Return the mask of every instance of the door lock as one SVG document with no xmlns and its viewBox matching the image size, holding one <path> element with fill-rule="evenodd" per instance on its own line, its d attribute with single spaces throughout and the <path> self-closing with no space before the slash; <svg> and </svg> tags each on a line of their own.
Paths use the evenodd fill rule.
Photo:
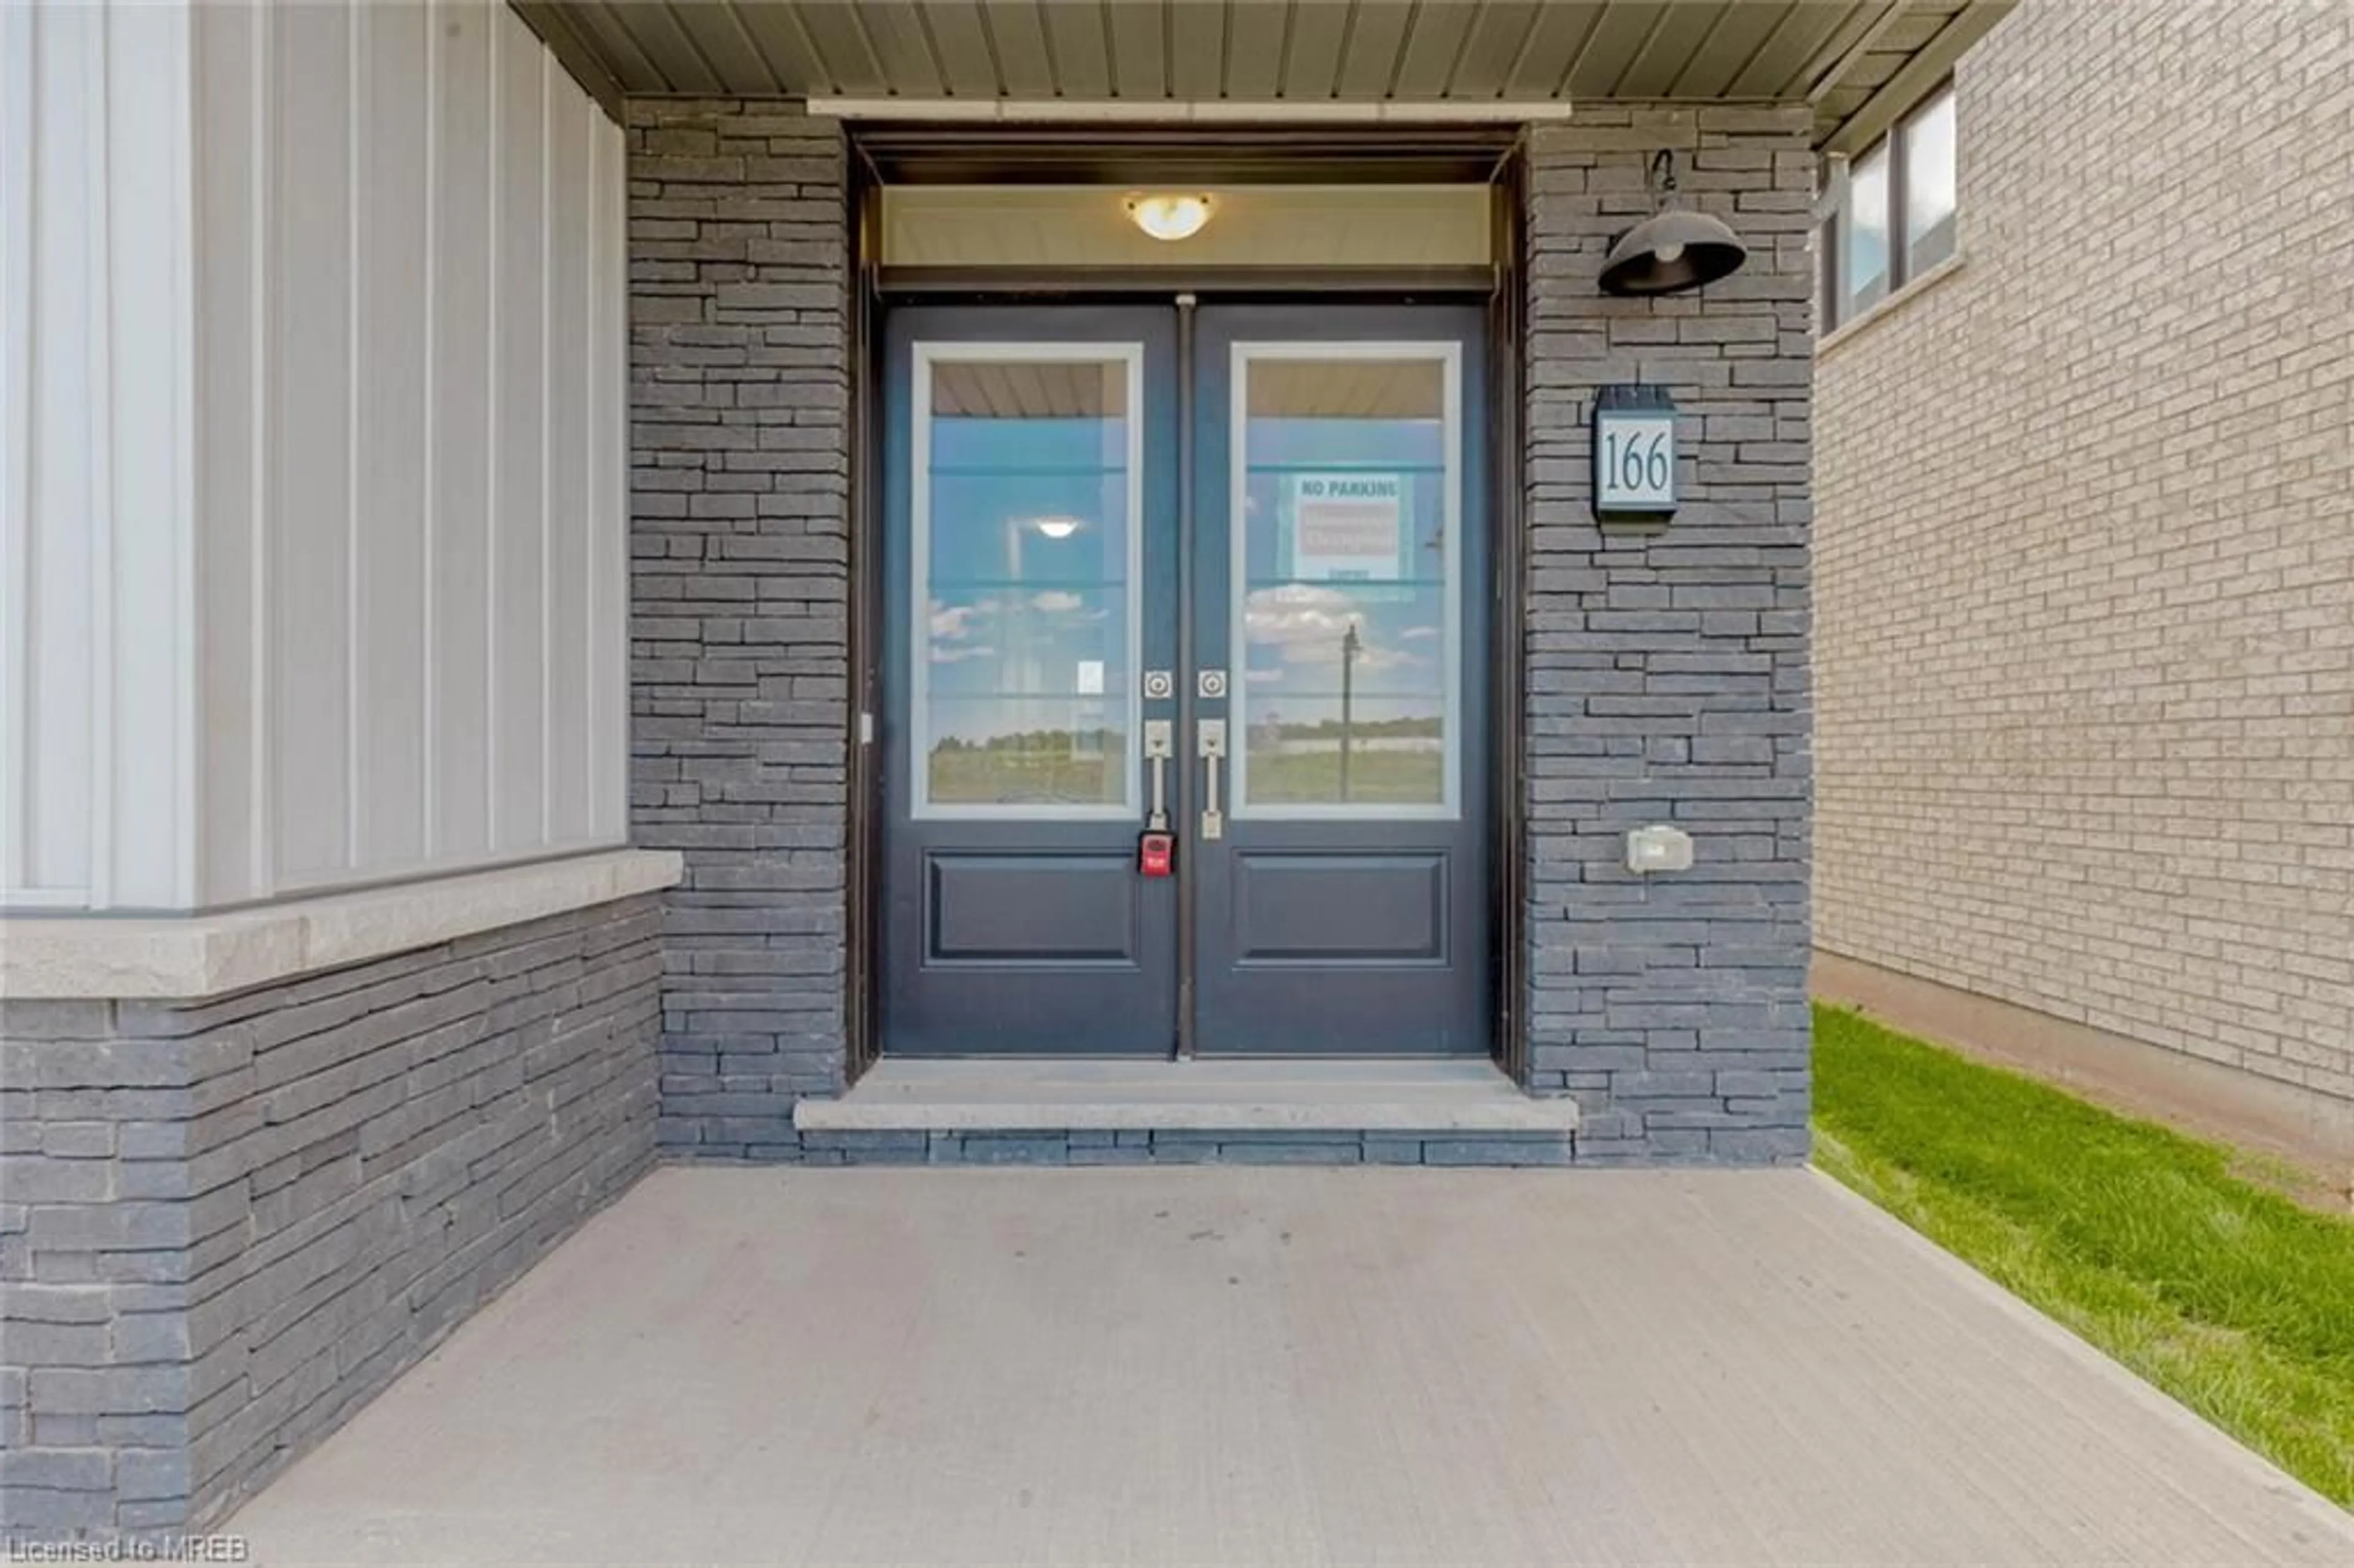
<svg viewBox="0 0 2354 1568">
<path fill-rule="evenodd" d="M 1222 718 L 1204 718 L 1197 723 L 1197 750 L 1204 764 L 1204 804 L 1200 821 L 1200 835 L 1204 841 L 1222 840 L 1224 819 L 1220 805 L 1221 766 L 1226 756 L 1226 721 Z"/>
</svg>

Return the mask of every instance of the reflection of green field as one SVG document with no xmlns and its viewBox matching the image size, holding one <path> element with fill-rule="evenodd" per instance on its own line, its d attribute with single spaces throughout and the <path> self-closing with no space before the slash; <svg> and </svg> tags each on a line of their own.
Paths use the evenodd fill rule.
<svg viewBox="0 0 2354 1568">
<path fill-rule="evenodd" d="M 1119 752 L 1083 756 L 1066 750 L 966 749 L 937 749 L 930 758 L 930 800 L 940 804 L 1035 804 L 1117 802 L 1122 796 Z"/>
<path fill-rule="evenodd" d="M 1361 751 L 1351 757 L 1347 794 L 1341 794 L 1340 755 L 1337 750 L 1284 754 L 1254 751 L 1249 757 L 1246 786 L 1250 800 L 1264 804 L 1387 803 L 1437 804 L 1443 797 L 1443 758 L 1435 752 Z"/>
<path fill-rule="evenodd" d="M 1104 755 L 1079 755 L 1066 749 L 949 748 L 936 750 L 930 758 L 930 800 L 939 804 L 1099 804 L 1119 802 L 1123 793 L 1118 742 L 1114 739 Z M 1247 787 L 1251 800 L 1268 805 L 1352 803 L 1436 804 L 1443 798 L 1443 758 L 1437 752 L 1358 750 L 1351 757 L 1347 794 L 1341 792 L 1340 755 L 1336 749 L 1282 753 L 1254 750 L 1249 758 Z"/>
</svg>

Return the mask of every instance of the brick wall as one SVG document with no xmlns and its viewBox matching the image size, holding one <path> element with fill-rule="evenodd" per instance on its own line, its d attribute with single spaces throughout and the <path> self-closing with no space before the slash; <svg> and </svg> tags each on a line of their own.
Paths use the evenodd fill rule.
<svg viewBox="0 0 2354 1568">
<path fill-rule="evenodd" d="M 2354 10 L 2313 3 L 2069 5 L 2030 0 L 1967 58 L 1958 74 L 1962 266 L 1826 349 L 1819 362 L 1820 933 L 1826 948 L 2335 1097 L 2354 1097 Z"/>
<path fill-rule="evenodd" d="M 629 112 L 631 272 L 633 842 L 684 852 L 685 881 L 671 894 L 665 923 L 661 1142 L 684 1158 L 790 1158 L 798 1151 L 790 1109 L 801 1094 L 840 1092 L 844 1074 L 848 673 L 848 335 L 844 152 L 840 125 L 769 102 L 636 101 Z"/>
<path fill-rule="evenodd" d="M 1671 111 L 1600 105 L 1531 133 L 1528 210 L 1528 816 L 1531 1058 L 1533 1087 L 1580 1097 L 1579 1160 L 1796 1160 L 1808 1150 L 1808 212 L 1813 176 L 1804 108 Z M 1700 293 L 1653 300 L 1608 300 L 1595 283 L 1611 238 L 1647 214 L 1646 167 L 1657 148 L 1676 150 L 1684 197 L 1730 221 L 1751 247 L 1745 270 Z M 1665 528 L 1597 526 L 1589 512 L 1588 458 L 1594 387 L 1617 381 L 1665 385 L 1681 409 L 1682 506 Z M 1647 822 L 1672 822 L 1694 835 L 1696 865 L 1687 874 L 1638 877 L 1623 867 L 1623 833 Z"/>
<path fill-rule="evenodd" d="M 0 1007 L 0 1533 L 45 1541 L 77 1531 L 157 1531 L 217 1518 L 345 1418 L 652 1162 L 659 911 L 647 897 L 497 930 L 207 1003 L 11 1002 Z"/>
</svg>

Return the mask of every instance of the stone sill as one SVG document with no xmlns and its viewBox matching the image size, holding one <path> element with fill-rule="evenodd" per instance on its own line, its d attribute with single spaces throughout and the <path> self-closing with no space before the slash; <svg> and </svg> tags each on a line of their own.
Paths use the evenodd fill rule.
<svg viewBox="0 0 2354 1568">
<path fill-rule="evenodd" d="M 1891 293 L 1818 341 L 1814 353 L 1819 360 L 1828 355 L 1963 270 L 1967 257 L 1958 251 Z"/>
<path fill-rule="evenodd" d="M 0 997 L 27 1000 L 202 1000 L 666 888 L 681 880 L 684 862 L 676 852 L 620 849 L 352 892 L 272 903 L 220 914 L 153 917 L 12 917 L 0 919 Z"/>
</svg>

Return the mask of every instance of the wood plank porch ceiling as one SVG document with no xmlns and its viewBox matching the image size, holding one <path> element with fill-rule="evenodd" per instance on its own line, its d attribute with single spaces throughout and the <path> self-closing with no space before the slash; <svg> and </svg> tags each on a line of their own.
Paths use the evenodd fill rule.
<svg viewBox="0 0 2354 1568">
<path fill-rule="evenodd" d="M 1249 103 L 1590 101 L 1614 100 L 1811 102 L 1818 143 L 1835 152 L 1860 146 L 1934 81 L 2016 0 L 512 0 L 569 69 L 609 105 L 628 95 L 753 95 L 1140 103 L 1215 101 Z"/>
</svg>

